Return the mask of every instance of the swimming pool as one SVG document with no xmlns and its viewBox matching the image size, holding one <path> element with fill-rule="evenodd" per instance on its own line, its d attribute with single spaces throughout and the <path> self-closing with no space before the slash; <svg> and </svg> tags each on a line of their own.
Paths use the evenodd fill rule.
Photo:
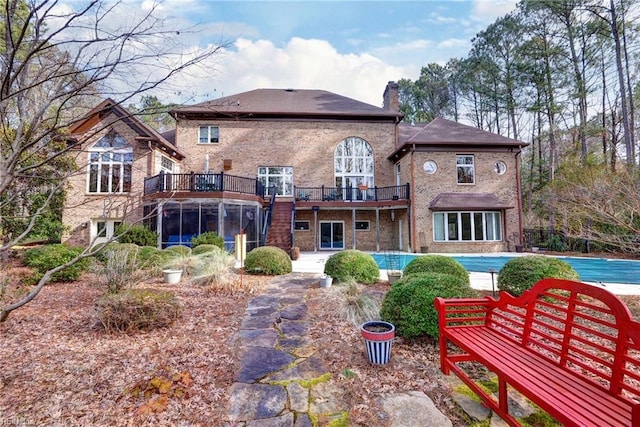
<svg viewBox="0 0 640 427">
<path fill-rule="evenodd" d="M 640 261 L 631 260 L 577 257 L 557 257 L 570 264 L 578 273 L 581 281 L 590 282 L 640 284 Z M 470 272 L 488 272 L 492 269 L 498 272 L 507 261 L 514 257 L 506 256 L 483 256 L 466 255 L 452 257 L 459 262 Z M 403 269 L 414 258 L 422 255 L 414 254 L 399 254 L 397 259 L 398 265 L 397 269 Z M 377 253 L 372 255 L 381 269 L 387 269 L 387 261 L 386 254 Z"/>
</svg>

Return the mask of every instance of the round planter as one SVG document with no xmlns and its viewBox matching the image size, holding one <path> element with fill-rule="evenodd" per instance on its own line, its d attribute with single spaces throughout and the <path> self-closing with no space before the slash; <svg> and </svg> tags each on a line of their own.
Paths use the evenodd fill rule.
<svg viewBox="0 0 640 427">
<path fill-rule="evenodd" d="M 362 324 L 360 328 L 363 337 L 365 341 L 365 346 L 369 362 L 373 364 L 386 364 L 390 360 L 392 344 L 395 334 L 395 328 L 393 324 L 382 321 L 370 321 Z"/>
<path fill-rule="evenodd" d="M 322 276 L 320 279 L 320 286 L 323 288 L 329 288 L 332 284 L 333 278 L 330 276 Z"/>
<path fill-rule="evenodd" d="M 166 283 L 171 284 L 175 284 L 179 283 L 181 279 L 182 271 L 181 269 L 165 269 L 167 270 L 163 270 L 164 280 Z"/>
</svg>

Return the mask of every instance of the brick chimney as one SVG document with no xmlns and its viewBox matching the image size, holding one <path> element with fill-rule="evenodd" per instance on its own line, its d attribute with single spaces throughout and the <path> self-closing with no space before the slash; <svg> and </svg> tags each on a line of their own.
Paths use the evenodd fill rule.
<svg viewBox="0 0 640 427">
<path fill-rule="evenodd" d="M 383 108 L 388 110 L 399 111 L 399 88 L 398 83 L 393 81 L 389 81 L 385 89 L 383 96 Z"/>
</svg>

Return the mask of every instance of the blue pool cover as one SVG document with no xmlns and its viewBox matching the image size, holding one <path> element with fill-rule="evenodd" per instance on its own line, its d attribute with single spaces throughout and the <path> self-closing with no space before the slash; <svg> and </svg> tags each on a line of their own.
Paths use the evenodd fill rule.
<svg viewBox="0 0 640 427">
<path fill-rule="evenodd" d="M 557 257 L 570 264 L 578 273 L 581 281 L 590 282 L 616 283 L 627 284 L 640 284 L 640 261 L 632 260 L 580 257 Z M 508 256 L 452 256 L 470 272 L 487 272 L 491 269 L 498 272 L 506 262 L 512 258 Z M 420 255 L 410 254 L 399 254 L 397 259 L 398 269 L 403 269 L 411 260 Z M 386 269 L 387 255 L 383 254 L 372 254 L 381 269 Z"/>
</svg>

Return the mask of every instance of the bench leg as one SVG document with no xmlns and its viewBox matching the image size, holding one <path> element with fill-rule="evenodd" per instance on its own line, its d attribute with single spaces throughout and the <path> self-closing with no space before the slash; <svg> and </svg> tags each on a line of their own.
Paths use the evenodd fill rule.
<svg viewBox="0 0 640 427">
<path fill-rule="evenodd" d="M 500 410 L 504 412 L 504 413 L 508 413 L 508 404 L 507 385 L 505 381 L 500 377 L 498 379 L 498 401 Z"/>
</svg>

